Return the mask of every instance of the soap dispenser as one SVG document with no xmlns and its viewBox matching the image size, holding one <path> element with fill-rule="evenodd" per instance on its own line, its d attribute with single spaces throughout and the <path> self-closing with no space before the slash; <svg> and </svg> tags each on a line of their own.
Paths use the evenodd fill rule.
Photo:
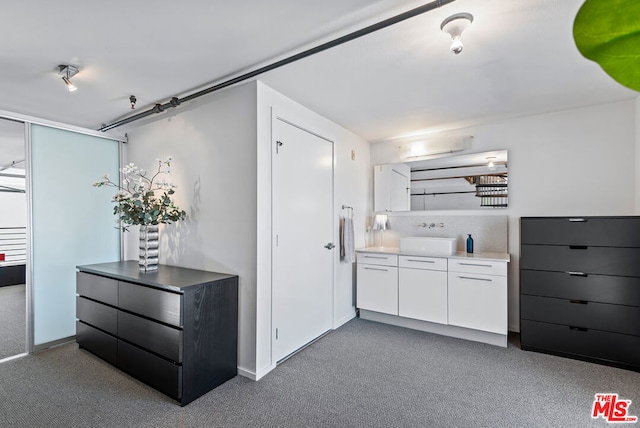
<svg viewBox="0 0 640 428">
<path fill-rule="evenodd" d="M 466 252 L 469 253 L 473 253 L 474 249 L 473 248 L 474 246 L 473 239 L 471 235 L 472 234 L 468 234 L 468 237 L 466 241 Z"/>
</svg>

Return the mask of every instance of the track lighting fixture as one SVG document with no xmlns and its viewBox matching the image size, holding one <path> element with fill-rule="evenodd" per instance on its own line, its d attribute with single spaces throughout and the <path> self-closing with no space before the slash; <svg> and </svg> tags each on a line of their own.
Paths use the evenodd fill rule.
<svg viewBox="0 0 640 428">
<path fill-rule="evenodd" d="M 131 95 L 129 98 L 131 109 L 135 109 L 135 105 L 137 101 L 137 97 L 136 99 L 135 95 Z"/>
<path fill-rule="evenodd" d="M 443 21 L 441 25 L 441 30 L 447 33 L 451 36 L 452 42 L 450 49 L 453 54 L 457 55 L 461 53 L 464 47 L 461 40 L 461 34 L 473 21 L 473 16 L 469 13 L 459 13 L 450 16 Z"/>
<path fill-rule="evenodd" d="M 77 88 L 70 79 L 78 73 L 79 71 L 77 67 L 70 65 L 58 65 L 59 70 L 58 74 L 60 74 L 67 87 L 70 92 L 77 90 Z"/>
</svg>

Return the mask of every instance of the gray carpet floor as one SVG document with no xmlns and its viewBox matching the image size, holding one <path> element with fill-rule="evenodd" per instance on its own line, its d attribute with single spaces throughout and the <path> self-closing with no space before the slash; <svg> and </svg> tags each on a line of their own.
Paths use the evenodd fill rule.
<svg viewBox="0 0 640 428">
<path fill-rule="evenodd" d="M 0 364 L 0 426 L 7 427 L 560 427 L 608 426 L 602 419 L 594 420 L 590 417 L 594 394 L 601 392 L 617 392 L 621 398 L 631 399 L 630 414 L 640 416 L 640 373 L 521 350 L 515 346 L 503 348 L 415 331 L 358 319 L 354 319 L 284 362 L 257 383 L 238 376 L 183 408 L 172 400 L 124 374 L 73 344 L 69 344 Z"/>
<path fill-rule="evenodd" d="M 25 284 L 21 285 L 16 285 L 0 287 L 0 359 L 20 354 L 25 352 L 26 319 L 25 288 Z"/>
</svg>

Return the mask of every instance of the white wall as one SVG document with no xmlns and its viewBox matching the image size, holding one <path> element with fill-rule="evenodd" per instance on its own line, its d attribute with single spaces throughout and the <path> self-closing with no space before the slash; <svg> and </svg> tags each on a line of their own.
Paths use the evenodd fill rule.
<svg viewBox="0 0 640 428">
<path fill-rule="evenodd" d="M 252 82 L 237 87 L 225 89 L 128 127 L 129 142 L 125 148 L 125 160 L 150 168 L 156 158 L 170 155 L 174 158 L 173 181 L 179 186 L 175 201 L 188 213 L 188 221 L 177 225 L 170 225 L 161 230 L 161 251 L 160 262 L 194 268 L 239 274 L 240 288 L 239 319 L 239 374 L 258 380 L 274 367 L 271 352 L 271 110 L 276 110 L 334 140 L 335 144 L 335 239 L 337 244 L 339 207 L 344 204 L 353 206 L 356 213 L 355 226 L 356 246 L 364 246 L 364 224 L 370 208 L 369 145 L 365 141 L 258 82 Z M 355 315 L 352 264 L 341 264 L 335 251 L 334 328 Z M 133 228 L 127 239 L 126 259 L 136 259 L 137 230 Z M 351 150 L 355 150 L 356 160 L 351 161 Z"/>
<path fill-rule="evenodd" d="M 243 85 L 189 103 L 156 116 L 142 125 L 137 124 L 128 132 L 129 143 L 125 145 L 125 159 L 142 167 L 153 168 L 156 158 L 173 156 L 172 181 L 178 185 L 175 197 L 177 205 L 187 211 L 188 221 L 161 228 L 160 262 L 190 268 L 237 274 L 239 278 L 239 367 L 251 371 L 255 366 L 256 229 L 256 96 L 255 85 Z M 125 259 L 137 259 L 137 228 L 130 229 L 125 255 Z"/>
<path fill-rule="evenodd" d="M 632 215 L 637 212 L 636 169 L 636 101 L 625 101 L 541 115 L 520 118 L 461 129 L 445 134 L 474 135 L 470 153 L 496 149 L 508 149 L 510 207 L 506 209 L 467 211 L 448 211 L 449 214 L 477 215 L 481 214 L 509 215 L 509 251 L 512 257 L 509 272 L 509 330 L 519 331 L 519 218 L 523 216 L 569 216 Z M 372 145 L 372 164 L 404 161 L 396 143 L 378 143 Z"/>
<path fill-rule="evenodd" d="M 369 145 L 363 139 L 309 110 L 258 81 L 258 245 L 257 346 L 256 378 L 260 378 L 275 366 L 275 362 L 271 358 L 271 215 L 271 119 L 273 111 L 291 121 L 334 141 L 334 159 L 335 163 L 334 188 L 334 214 L 335 222 L 334 243 L 339 243 L 338 228 L 338 220 L 342 204 L 354 207 L 355 248 L 364 246 L 365 225 L 370 207 L 371 198 Z M 338 246 L 334 252 L 334 306 L 333 327 L 336 328 L 355 316 L 355 297 L 353 264 L 340 263 Z M 355 153 L 355 161 L 351 158 L 352 149 Z"/>
<path fill-rule="evenodd" d="M 26 227 L 26 198 L 24 193 L 20 193 L 0 192 L 0 218 L 0 227 Z"/>
</svg>

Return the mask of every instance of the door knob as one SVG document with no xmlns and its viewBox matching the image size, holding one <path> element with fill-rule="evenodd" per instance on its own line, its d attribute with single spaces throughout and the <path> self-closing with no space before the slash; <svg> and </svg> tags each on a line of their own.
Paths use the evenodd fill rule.
<svg viewBox="0 0 640 428">
<path fill-rule="evenodd" d="M 326 248 L 330 250 L 336 247 L 335 246 L 333 243 L 328 243 L 328 244 L 324 246 Z"/>
</svg>

